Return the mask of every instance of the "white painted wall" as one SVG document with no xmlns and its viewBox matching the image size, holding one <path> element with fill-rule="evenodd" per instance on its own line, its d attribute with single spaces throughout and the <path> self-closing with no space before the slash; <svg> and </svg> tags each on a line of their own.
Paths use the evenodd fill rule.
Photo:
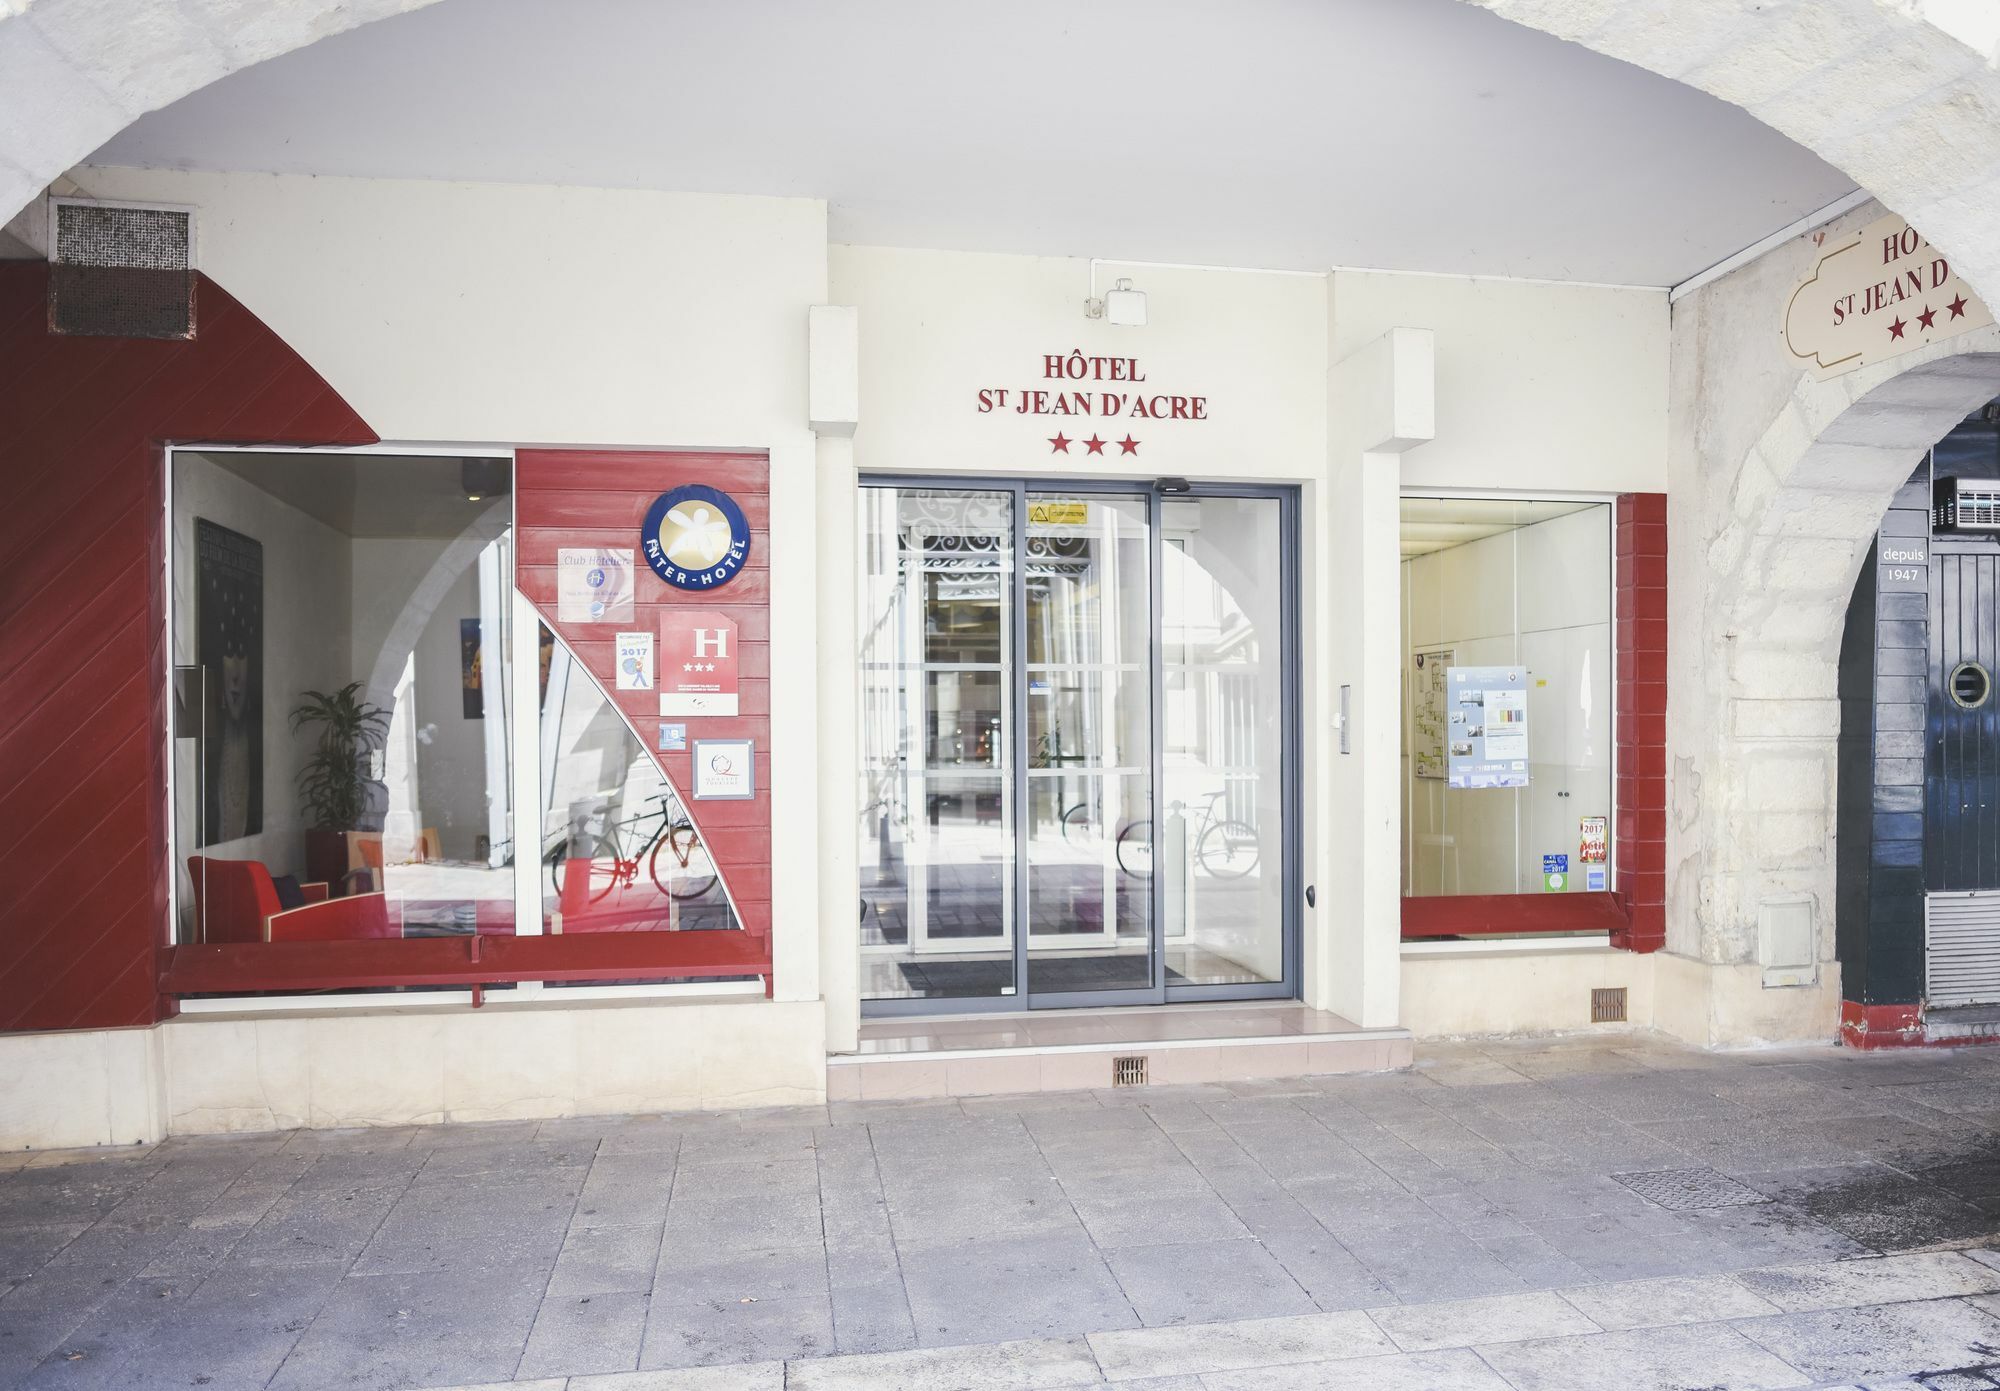
<svg viewBox="0 0 2000 1391">
<path fill-rule="evenodd" d="M 1532 491 L 1664 491 L 1666 486 L 1668 305 L 1665 292 L 1503 280 L 1342 270 L 1332 275 L 1333 355 L 1337 360 L 1393 327 L 1431 328 L 1437 341 L 1437 436 L 1405 461 L 1404 486 Z"/>
</svg>

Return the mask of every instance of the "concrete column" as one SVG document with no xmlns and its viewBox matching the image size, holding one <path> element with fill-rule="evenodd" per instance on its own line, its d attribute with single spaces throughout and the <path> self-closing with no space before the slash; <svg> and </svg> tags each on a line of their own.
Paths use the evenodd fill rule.
<svg viewBox="0 0 2000 1391">
<path fill-rule="evenodd" d="M 821 985 L 826 1011 L 826 1047 L 829 1052 L 852 1052 L 857 1047 L 859 1020 L 859 893 L 856 840 L 859 753 L 857 726 L 856 546 L 856 472 L 853 433 L 858 424 L 858 313 L 852 306 L 815 306 L 810 310 L 809 418 L 818 435 L 816 464 L 817 508 L 816 567 L 817 650 L 818 880 Z"/>
<path fill-rule="evenodd" d="M 1401 713 L 1399 500 L 1401 455 L 1435 434 L 1435 341 L 1430 330 L 1397 328 L 1335 363 L 1329 372 L 1330 454 L 1326 495 L 1315 508 L 1314 567 L 1309 620 L 1318 624 L 1320 658 L 1309 678 L 1308 718 L 1323 774 L 1312 821 L 1319 831 L 1306 856 L 1308 880 L 1316 886 L 1317 908 L 1307 910 L 1304 995 L 1308 1003 L 1341 1014 L 1368 1028 L 1398 1024 L 1400 981 L 1400 759 Z"/>
</svg>

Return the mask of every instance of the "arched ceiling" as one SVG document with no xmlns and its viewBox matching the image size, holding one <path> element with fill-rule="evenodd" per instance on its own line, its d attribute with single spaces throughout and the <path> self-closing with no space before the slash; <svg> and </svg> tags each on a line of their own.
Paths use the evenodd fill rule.
<svg viewBox="0 0 2000 1391">
<path fill-rule="evenodd" d="M 1853 181 L 1740 109 L 1694 89 L 1452 0 L 1101 0 L 976 7 L 895 0 L 817 6 L 790 0 L 443 0 L 239 71 L 135 122 L 91 157 L 103 164 L 620 186 L 827 198 L 834 241 L 1310 269 L 1340 265 L 1669 286 L 1850 191 Z"/>
</svg>

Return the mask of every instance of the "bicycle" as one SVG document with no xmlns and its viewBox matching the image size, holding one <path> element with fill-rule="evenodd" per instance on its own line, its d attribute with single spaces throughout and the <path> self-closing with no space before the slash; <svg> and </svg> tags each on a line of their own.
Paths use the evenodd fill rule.
<svg viewBox="0 0 2000 1391">
<path fill-rule="evenodd" d="M 614 889 L 636 884 L 642 860 L 655 887 L 672 899 L 683 902 L 703 897 L 715 887 L 719 879 L 693 825 L 669 793 L 651 798 L 658 808 L 620 823 L 609 824 L 600 836 L 582 830 L 560 836 L 544 855 L 557 897 L 561 899 L 566 868 L 571 860 L 590 861 L 589 902 L 599 902 Z M 633 857 L 625 857 L 618 832 L 658 820 Z"/>
<path fill-rule="evenodd" d="M 1205 794 L 1205 804 L 1197 821 L 1194 839 L 1196 864 L 1215 879 L 1243 878 L 1256 869 L 1260 854 L 1256 828 L 1245 822 L 1221 816 L 1217 811 L 1226 788 Z M 1133 878 L 1148 878 L 1153 872 L 1152 817 L 1130 820 L 1119 830 L 1115 839 L 1115 857 L 1121 871 Z M 1061 821 L 1065 840 L 1090 824 L 1087 805 L 1080 802 L 1064 812 Z M 1184 811 L 1189 803 L 1173 802 L 1169 810 Z"/>
</svg>

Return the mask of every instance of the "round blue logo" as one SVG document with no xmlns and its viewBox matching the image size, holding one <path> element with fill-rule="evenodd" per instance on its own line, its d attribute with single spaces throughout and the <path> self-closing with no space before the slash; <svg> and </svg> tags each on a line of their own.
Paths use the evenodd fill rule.
<svg viewBox="0 0 2000 1391">
<path fill-rule="evenodd" d="M 661 494 L 649 508 L 642 534 L 643 551 L 650 566 L 665 583 L 687 590 L 711 590 L 732 580 L 747 561 L 750 549 L 750 528 L 741 507 L 725 493 L 704 485 L 688 484 Z"/>
</svg>

